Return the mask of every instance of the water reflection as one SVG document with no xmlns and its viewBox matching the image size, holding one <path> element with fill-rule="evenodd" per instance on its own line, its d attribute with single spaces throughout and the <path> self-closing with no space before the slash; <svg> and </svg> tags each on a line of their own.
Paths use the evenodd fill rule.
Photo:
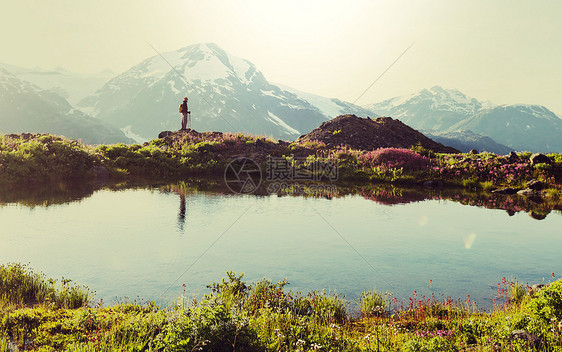
<svg viewBox="0 0 562 352">
<path fill-rule="evenodd" d="M 523 282 L 536 283 L 545 272 L 549 273 L 561 265 L 559 231 L 562 219 L 553 204 L 536 204 L 522 197 L 501 197 L 489 193 L 466 192 L 458 189 L 426 189 L 422 187 L 405 188 L 391 185 L 355 185 L 338 184 L 336 189 L 318 187 L 287 188 L 272 196 L 260 189 L 257 196 L 234 196 L 217 180 L 188 180 L 174 184 L 109 184 L 99 191 L 95 188 L 51 186 L 65 196 L 49 193 L 48 190 L 19 193 L 1 190 L 2 202 L 23 204 L 0 207 L 0 256 L 3 260 L 28 263 L 52 277 L 69 277 L 96 289 L 101 298 L 128 297 L 157 298 L 176 281 L 180 291 L 170 290 L 170 299 L 178 292 L 181 294 L 181 284 L 188 283 L 189 294 L 207 293 L 206 285 L 219 280 L 227 270 L 246 272 L 249 283 L 265 277 L 276 280 L 286 277 L 291 280 L 291 289 L 307 291 L 320 288 L 343 290 L 352 301 L 362 290 L 372 289 L 373 286 L 407 298 L 411 289 L 422 289 L 433 279 L 435 292 L 464 297 L 468 291 L 481 302 L 493 296 L 487 285 L 494 285 L 502 276 L 516 275 Z M 499 208 L 516 215 L 509 218 L 500 211 L 488 211 L 484 208 Z M 522 212 L 534 217 L 555 213 L 539 223 Z M 65 206 L 36 207 L 32 206 L 74 202 Z"/>
<path fill-rule="evenodd" d="M 520 212 L 527 212 L 532 219 L 543 220 L 553 211 L 559 214 L 562 210 L 562 199 L 547 201 L 536 195 L 531 197 L 483 192 L 475 192 L 460 188 L 444 188 L 430 189 L 420 186 L 410 186 L 406 187 L 390 184 L 367 184 L 359 185 L 340 183 L 332 187 L 327 187 L 323 184 L 303 183 L 296 187 L 273 187 L 264 183 L 253 195 L 258 197 L 271 195 L 271 189 L 276 190 L 275 194 L 280 197 L 287 196 L 322 198 L 328 199 L 337 198 L 353 195 L 359 195 L 374 202 L 385 205 L 405 204 L 427 200 L 448 200 L 467 205 L 495 209 L 504 209 L 510 217 Z M 69 203 L 89 197 L 96 191 L 100 189 L 120 190 L 133 188 L 154 189 L 164 193 L 176 193 L 179 198 L 179 209 L 177 217 L 177 230 L 183 233 L 186 222 L 186 195 L 202 192 L 216 194 L 233 195 L 221 179 L 211 179 L 192 179 L 172 184 L 123 183 L 106 185 L 97 185 L 78 183 L 68 184 L 68 183 L 0 188 L 0 204 L 15 203 L 30 207 Z"/>
<path fill-rule="evenodd" d="M 103 186 L 80 182 L 70 183 L 59 182 L 61 183 L 39 184 L 31 184 L 13 185 L 0 187 L 0 205 L 6 204 L 15 203 L 32 208 L 37 206 L 46 207 L 53 205 L 62 204 L 78 201 L 91 196 L 94 192 Z"/>
<path fill-rule="evenodd" d="M 186 198 L 184 193 L 179 194 L 180 200 L 180 205 L 178 217 L 178 229 L 182 234 L 184 231 L 185 222 L 186 216 Z"/>
</svg>

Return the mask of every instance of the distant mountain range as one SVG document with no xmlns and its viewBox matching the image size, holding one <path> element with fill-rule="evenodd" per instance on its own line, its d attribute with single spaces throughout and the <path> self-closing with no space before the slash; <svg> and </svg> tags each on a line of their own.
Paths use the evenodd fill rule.
<svg viewBox="0 0 562 352">
<path fill-rule="evenodd" d="M 372 113 L 361 107 L 334 99 L 329 99 L 308 94 L 306 99 L 293 90 L 280 87 L 267 81 L 263 74 L 249 61 L 230 55 L 215 44 L 196 44 L 175 51 L 163 53 L 147 59 L 106 83 L 94 96 L 85 99 L 78 105 L 92 111 L 96 117 L 146 139 L 153 139 L 161 130 L 177 130 L 180 126 L 180 114 L 176 111 L 184 96 L 188 97 L 192 120 L 192 128 L 203 131 L 241 131 L 288 140 L 293 140 L 315 128 L 323 122 L 344 113 L 354 113 L 362 116 Z"/>
<path fill-rule="evenodd" d="M 375 111 L 378 115 L 391 116 L 415 128 L 436 136 L 449 133 L 448 138 L 469 144 L 475 145 L 475 134 L 492 138 L 496 142 L 518 151 L 549 152 L 562 152 L 562 120 L 547 108 L 539 105 L 509 105 L 495 106 L 488 102 L 482 102 L 467 96 L 455 89 L 446 89 L 436 86 L 405 97 L 397 97 L 378 103 L 366 105 L 365 108 Z M 494 152 L 499 149 L 488 143 L 488 148 L 494 148 Z M 442 138 L 440 142 L 445 143 Z"/>
<path fill-rule="evenodd" d="M 70 104 L 74 106 L 85 97 L 92 95 L 104 84 L 117 74 L 109 69 L 102 72 L 91 74 L 78 73 L 69 71 L 63 68 L 58 67 L 50 70 L 39 68 L 31 69 L 0 63 L 0 68 L 3 68 L 20 79 L 30 82 L 41 88 L 53 91 L 67 99 Z"/>
<path fill-rule="evenodd" d="M 454 148 L 465 153 L 474 149 L 480 151 L 486 151 L 495 153 L 499 155 L 505 155 L 510 153 L 514 149 L 495 142 L 492 138 L 478 134 L 476 134 L 469 130 L 464 130 L 462 131 L 450 132 L 428 131 L 423 131 L 423 134 L 435 141 Z"/>
<path fill-rule="evenodd" d="M 455 89 L 446 89 L 436 86 L 405 97 L 398 97 L 361 107 L 353 104 L 300 91 L 280 84 L 270 83 L 254 64 L 244 59 L 230 55 L 215 44 L 195 44 L 148 58 L 118 76 L 109 71 L 93 74 L 76 74 L 60 68 L 51 70 L 29 69 L 2 64 L 0 88 L 7 93 L 0 98 L 0 132 L 51 132 L 93 143 L 107 143 L 132 141 L 142 142 L 155 138 L 161 130 L 179 130 L 181 117 L 176 109 L 185 96 L 189 97 L 189 107 L 192 112 L 192 127 L 201 131 L 240 131 L 287 140 L 294 140 L 318 127 L 322 123 L 340 115 L 351 114 L 364 117 L 389 116 L 421 131 L 437 141 L 463 151 L 475 149 L 504 154 L 509 150 L 551 152 L 562 152 L 562 120 L 545 107 L 537 105 L 510 105 L 498 106 L 469 97 Z M 36 101 L 31 108 L 27 102 L 31 100 Z"/>
<path fill-rule="evenodd" d="M 122 142 L 127 143 L 132 142 L 120 130 L 100 120 L 91 117 L 72 107 L 65 98 L 50 90 L 44 90 L 29 82 L 21 79 L 4 69 L 0 67 L 0 133 L 21 133 L 25 132 L 40 133 L 50 133 L 64 136 L 75 139 L 79 139 L 88 144 L 101 144 Z"/>
</svg>

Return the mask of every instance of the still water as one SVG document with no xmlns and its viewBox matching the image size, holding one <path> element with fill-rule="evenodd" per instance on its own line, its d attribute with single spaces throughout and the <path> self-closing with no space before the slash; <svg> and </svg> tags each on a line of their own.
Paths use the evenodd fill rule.
<svg viewBox="0 0 562 352">
<path fill-rule="evenodd" d="M 264 277 L 276 281 L 287 278 L 293 292 L 325 289 L 343 294 L 352 302 L 362 291 L 373 289 L 391 292 L 398 298 L 407 299 L 415 289 L 420 294 L 430 294 L 430 279 L 435 294 L 465 299 L 467 294 L 483 308 L 490 308 L 501 278 L 517 277 L 520 282 L 532 284 L 550 280 L 553 271 L 557 279 L 562 272 L 562 217 L 557 211 L 539 222 L 522 211 L 511 216 L 505 211 L 465 205 L 448 200 L 425 200 L 406 204 L 384 205 L 356 194 L 331 199 L 310 197 L 230 195 L 212 192 L 183 192 L 160 188 L 138 188 L 115 191 L 104 189 L 77 200 L 47 206 L 5 201 L 0 205 L 0 263 L 18 262 L 29 263 L 32 268 L 54 278 L 69 278 L 96 291 L 96 298 L 109 303 L 124 300 L 154 300 L 166 305 L 185 292 L 188 297 L 195 295 L 200 297 L 209 292 L 205 285 L 221 280 L 229 270 L 245 274 L 246 281 L 254 282 Z"/>
</svg>

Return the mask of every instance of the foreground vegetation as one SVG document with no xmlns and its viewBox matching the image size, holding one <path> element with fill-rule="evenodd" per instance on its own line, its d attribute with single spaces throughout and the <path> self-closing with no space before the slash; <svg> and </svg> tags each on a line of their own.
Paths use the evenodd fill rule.
<svg viewBox="0 0 562 352">
<path fill-rule="evenodd" d="M 265 170 L 268 157 L 284 159 L 289 165 L 306 173 L 318 173 L 310 165 L 329 160 L 338 162 L 338 181 L 386 182 L 412 184 L 434 179 L 449 185 L 475 189 L 491 190 L 508 187 L 525 188 L 530 180 L 539 180 L 550 191 L 544 192 L 546 196 L 555 197 L 562 195 L 562 154 L 550 154 L 548 163 L 534 163 L 530 161 L 531 153 L 519 153 L 510 157 L 496 155 L 492 153 L 466 154 L 438 154 L 417 145 L 410 149 L 384 148 L 368 152 L 348 149 L 343 147 L 330 149 L 320 142 L 288 143 L 250 135 L 226 133 L 179 134 L 140 145 L 102 145 L 95 147 L 83 145 L 78 142 L 50 135 L 12 135 L 0 137 L 0 184 L 24 182 L 30 183 L 79 179 L 121 179 L 172 180 L 189 176 L 212 175 L 223 175 L 227 164 L 237 157 L 244 156 L 256 161 Z"/>
<path fill-rule="evenodd" d="M 470 295 L 465 301 L 437 300 L 433 295 L 420 297 L 415 293 L 405 301 L 374 291 L 363 293 L 356 302 L 348 302 L 340 295 L 317 291 L 306 294 L 295 294 L 286 288 L 287 280 L 274 283 L 265 279 L 249 285 L 242 277 L 230 272 L 221 282 L 209 285 L 210 293 L 200 300 L 180 297 L 176 306 L 163 309 L 150 302 L 144 304 L 126 303 L 105 307 L 102 301 L 95 303 L 88 288 L 70 285 L 67 279 L 59 285 L 19 264 L 0 265 L 0 351 L 32 350 L 43 351 L 340 351 L 529 351 L 562 351 L 562 280 L 555 281 L 541 290 L 525 288 L 516 281 L 503 279 L 499 284 L 493 312 L 480 312 L 470 300 Z M 353 308 L 357 313 L 350 314 Z"/>
</svg>

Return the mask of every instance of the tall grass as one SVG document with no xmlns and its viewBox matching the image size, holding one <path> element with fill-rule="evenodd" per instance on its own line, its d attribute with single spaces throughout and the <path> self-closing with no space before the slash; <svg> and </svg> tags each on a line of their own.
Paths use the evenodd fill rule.
<svg viewBox="0 0 562 352">
<path fill-rule="evenodd" d="M 359 307 L 360 314 L 364 317 L 370 317 L 382 315 L 387 307 L 387 303 L 384 297 L 379 293 L 374 290 L 371 291 L 363 292 L 359 298 L 355 301 Z"/>
<path fill-rule="evenodd" d="M 55 308 L 62 308 L 73 309 L 88 304 L 93 295 L 87 287 L 70 285 L 71 280 L 63 278 L 58 288 L 55 280 L 46 278 L 44 274 L 35 273 L 24 264 L 14 263 L 0 266 L 0 300 L 4 305 L 9 304 L 18 306 L 25 305 L 30 306 L 40 304 L 47 304 Z"/>
<path fill-rule="evenodd" d="M 562 282 L 557 281 L 542 289 L 534 299 L 524 294 L 523 304 L 515 305 L 515 297 L 521 297 L 521 285 L 514 279 L 509 281 L 504 278 L 498 286 L 508 305 L 499 307 L 489 314 L 478 310 L 467 294 L 466 300 L 436 299 L 433 292 L 427 297 L 414 291 L 412 296 L 401 302 L 389 294 L 382 295 L 375 290 L 364 292 L 357 301 L 363 316 L 359 320 L 345 313 L 347 302 L 343 296 L 331 293 L 314 291 L 307 294 L 293 293 L 286 289 L 287 281 L 283 280 L 276 283 L 263 279 L 254 284 L 247 284 L 242 276 L 230 272 L 222 282 L 209 285 L 211 292 L 200 301 L 188 306 L 161 309 L 153 304 L 121 304 L 110 307 L 80 307 L 76 309 L 53 309 L 52 305 L 29 307 L 0 306 L 0 351 L 30 350 L 101 351 L 305 351 L 497 351 L 500 343 L 504 351 L 521 351 L 534 350 L 520 341 L 511 339 L 511 331 L 525 328 L 545 341 L 541 351 L 562 351 Z M 20 289 L 12 301 L 25 301 L 26 295 L 36 297 L 26 280 L 40 284 L 45 276 L 32 274 L 25 266 L 11 264 L 1 267 L 3 289 L 6 276 L 11 278 L 9 287 L 17 290 L 15 277 L 29 289 Z M 60 290 L 55 290 L 56 298 L 61 299 Z M 61 285 L 69 285 L 67 279 Z M 52 281 L 47 280 L 48 289 Z"/>
</svg>

